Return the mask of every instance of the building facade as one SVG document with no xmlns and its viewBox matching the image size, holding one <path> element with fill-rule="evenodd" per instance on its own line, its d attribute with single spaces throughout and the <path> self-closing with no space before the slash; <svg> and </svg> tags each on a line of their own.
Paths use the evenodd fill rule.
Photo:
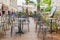
<svg viewBox="0 0 60 40">
<path fill-rule="evenodd" d="M 11 6 L 10 10 L 15 11 L 17 11 L 17 0 L 10 0 L 10 8 Z"/>
<path fill-rule="evenodd" d="M 2 6 L 2 0 L 0 0 L 0 10 Z"/>
</svg>

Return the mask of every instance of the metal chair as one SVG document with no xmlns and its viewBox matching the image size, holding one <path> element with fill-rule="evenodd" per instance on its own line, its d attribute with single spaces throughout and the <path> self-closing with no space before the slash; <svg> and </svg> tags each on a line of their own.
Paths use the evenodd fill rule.
<svg viewBox="0 0 60 40">
<path fill-rule="evenodd" d="M 52 6 L 52 8 L 50 12 L 50 14 L 49 14 L 47 19 L 51 21 L 50 23 L 50 25 L 51 23 L 50 28 L 49 32 L 51 33 L 55 31 L 52 30 L 52 26 L 53 20 L 56 20 L 56 18 L 54 18 L 54 14 L 55 14 L 57 7 L 56 6 Z"/>
<path fill-rule="evenodd" d="M 46 40 L 47 30 L 48 30 L 48 27 L 45 25 L 45 22 L 42 21 L 39 21 L 39 30 L 38 30 L 38 36 L 41 36 L 42 37 L 42 40 Z M 40 35 L 39 35 L 40 34 Z M 41 35 L 42 35 L 42 36 Z M 40 38 L 40 37 L 39 37 Z"/>
<path fill-rule="evenodd" d="M 19 23 L 13 21 L 16 21 L 17 16 L 16 18 L 16 16 L 12 16 L 10 17 L 11 25 L 11 36 L 12 36 L 14 28 L 15 27 L 17 26 L 15 25 Z M 17 19 L 17 21 L 18 21 L 18 20 Z"/>
<path fill-rule="evenodd" d="M 2 26 L 2 29 L 6 35 L 7 26 L 5 25 L 7 25 L 7 21 L 6 16 L 1 17 L 3 16 L 1 16 L 0 25 L 1 28 Z"/>
<path fill-rule="evenodd" d="M 56 24 L 56 33 L 57 33 L 60 27 L 60 14 L 57 14 L 56 19 L 55 26 Z"/>
<path fill-rule="evenodd" d="M 36 27 L 35 28 L 37 32 L 37 26 L 39 25 L 39 21 L 41 21 L 43 19 L 40 14 L 37 14 L 33 15 L 34 20 L 36 23 Z"/>
<path fill-rule="evenodd" d="M 22 21 L 22 31 L 23 29 L 23 25 L 26 25 L 27 23 L 28 27 L 28 33 L 29 31 L 29 16 L 27 14 L 23 14 L 22 13 L 21 18 L 25 18 L 26 19 Z"/>
</svg>

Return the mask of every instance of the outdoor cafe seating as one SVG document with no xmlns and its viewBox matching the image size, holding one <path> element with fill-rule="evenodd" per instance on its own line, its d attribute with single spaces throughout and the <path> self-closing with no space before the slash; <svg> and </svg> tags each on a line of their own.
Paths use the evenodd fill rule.
<svg viewBox="0 0 60 40">
<path fill-rule="evenodd" d="M 23 20 L 22 24 L 22 28 L 22 30 L 24 26 L 23 25 L 26 24 L 28 25 L 28 33 L 29 31 L 29 16 L 27 14 L 23 14 L 22 16 L 21 14 L 21 18 L 25 18 L 25 20 Z"/>
<path fill-rule="evenodd" d="M 54 6 L 51 8 L 50 14 L 48 15 L 48 18 L 46 20 L 41 20 L 39 21 L 37 20 L 38 23 L 36 23 L 36 30 L 37 30 L 37 25 L 39 25 L 39 30 L 40 30 L 41 27 L 41 23 L 42 25 L 45 25 L 45 28 L 47 25 L 45 25 L 46 24 L 46 20 L 50 20 L 50 27 L 48 25 L 49 31 L 51 34 L 52 32 L 57 32 L 57 27 L 56 27 L 56 31 L 52 29 L 53 20 L 55 20 L 54 22 L 56 22 L 56 18 L 53 17 L 56 11 L 56 6 Z M 39 34 L 39 31 L 38 31 Z M 44 29 L 44 27 L 43 28 Z M 40 19 L 40 18 L 39 18 Z M 39 23 L 39 24 L 38 24 Z"/>
<path fill-rule="evenodd" d="M 39 18 L 40 16 L 38 18 L 38 15 L 35 16 L 36 20 L 35 19 L 36 23 L 36 31 L 37 31 L 38 28 L 38 32 L 39 35 L 41 28 L 42 30 L 43 34 L 42 32 L 43 36 L 43 40 L 45 40 L 46 32 L 46 31 L 49 32 L 47 30 L 48 28 L 50 33 L 55 32 L 57 32 L 57 28 L 56 26 L 56 31 L 52 29 L 54 27 L 52 26 L 53 22 L 56 22 L 56 18 L 54 18 L 54 17 L 56 10 L 56 6 L 52 6 L 51 10 L 47 18 L 48 19 Z M 50 26 L 47 26 L 46 23 L 47 20 L 51 21 L 50 22 Z M 38 20 L 38 19 L 42 19 L 43 20 Z M 38 27 L 38 26 L 39 24 L 39 30 Z M 37 17 L 36 18 L 36 16 L 37 16 Z M 55 21 L 53 21 L 53 20 L 54 20 Z M 45 34 L 44 35 L 44 33 L 45 33 Z"/>
<path fill-rule="evenodd" d="M 60 14 L 56 14 L 56 24 L 55 22 L 56 28 L 56 29 L 57 34 L 60 30 Z"/>
<path fill-rule="evenodd" d="M 1 20 L 0 18 L 0 27 L 1 31 L 3 31 L 6 36 L 6 32 L 9 28 L 8 27 L 8 16 L 6 15 L 2 16 L 0 16 Z"/>
<path fill-rule="evenodd" d="M 25 33 L 23 31 L 24 25 L 26 25 L 27 23 L 28 27 L 28 33 L 29 31 L 29 19 L 28 15 L 24 14 L 20 15 L 17 15 L 17 17 L 15 17 L 15 21 L 18 21 L 16 22 L 12 22 L 11 29 L 11 35 L 12 35 L 14 27 L 15 26 L 18 27 L 18 33 Z M 17 23 L 17 26 L 16 25 Z"/>
</svg>

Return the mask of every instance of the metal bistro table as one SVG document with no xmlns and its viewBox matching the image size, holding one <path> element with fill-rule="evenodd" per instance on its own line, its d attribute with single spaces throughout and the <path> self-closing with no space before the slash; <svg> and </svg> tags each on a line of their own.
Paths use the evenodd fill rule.
<svg viewBox="0 0 60 40">
<path fill-rule="evenodd" d="M 24 33 L 21 28 L 23 21 L 24 20 L 26 20 L 26 18 L 17 18 L 18 22 L 18 32 L 16 33 L 19 33 L 24 34 Z"/>
<path fill-rule="evenodd" d="M 49 32 L 51 32 L 49 33 L 56 32 L 52 29 L 53 25 L 52 27 L 53 21 L 54 20 L 56 20 L 56 18 L 49 18 L 49 20 L 51 20 L 50 24 L 51 24 Z"/>
</svg>

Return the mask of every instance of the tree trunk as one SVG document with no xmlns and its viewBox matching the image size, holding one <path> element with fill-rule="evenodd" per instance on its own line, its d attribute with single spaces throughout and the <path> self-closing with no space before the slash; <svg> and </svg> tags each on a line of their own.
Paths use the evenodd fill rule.
<svg viewBox="0 0 60 40">
<path fill-rule="evenodd" d="M 28 14 L 28 6 L 26 9 L 26 13 Z M 28 1 L 26 1 L 26 5 L 28 5 Z"/>
<path fill-rule="evenodd" d="M 40 0 L 37 0 L 37 5 L 38 3 L 37 8 L 37 12 L 40 22 L 42 20 L 42 16 L 40 10 Z"/>
<path fill-rule="evenodd" d="M 40 11 L 40 3 L 39 5 L 40 1 L 41 0 L 37 0 L 37 5 L 38 3 L 37 8 L 37 15 Z"/>
<path fill-rule="evenodd" d="M 26 8 L 26 12 L 28 15 L 28 8 Z"/>
</svg>

